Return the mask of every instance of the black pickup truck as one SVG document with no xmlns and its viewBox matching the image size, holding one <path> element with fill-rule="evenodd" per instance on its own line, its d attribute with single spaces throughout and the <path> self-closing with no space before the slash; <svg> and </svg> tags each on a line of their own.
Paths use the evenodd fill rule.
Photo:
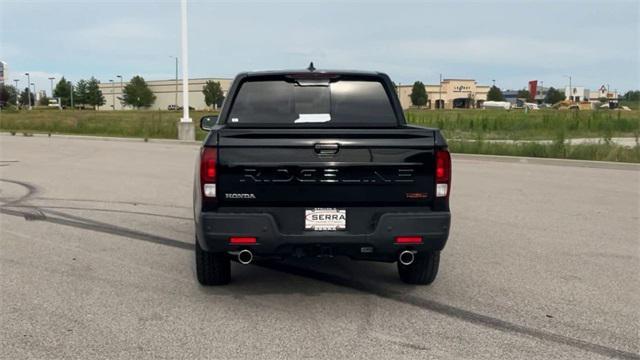
<svg viewBox="0 0 640 360">
<path fill-rule="evenodd" d="M 201 149 L 195 172 L 194 207 L 197 278 L 202 285 L 221 285 L 230 282 L 230 260 L 234 258 L 244 265 L 258 258 L 283 259 L 287 257 L 346 256 L 355 259 L 398 263 L 398 272 L 402 281 L 413 284 L 431 284 L 437 275 L 440 253 L 447 240 L 450 227 L 449 199 L 451 188 L 451 161 L 446 142 L 438 129 L 407 125 L 391 79 L 383 73 L 348 71 L 323 71 L 312 69 L 299 71 L 242 72 L 234 79 L 219 116 L 204 116 L 199 125 L 209 131 Z"/>
</svg>

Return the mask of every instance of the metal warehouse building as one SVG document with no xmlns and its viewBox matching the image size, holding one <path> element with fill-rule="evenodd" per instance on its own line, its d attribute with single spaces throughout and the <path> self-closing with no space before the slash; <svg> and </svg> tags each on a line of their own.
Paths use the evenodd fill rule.
<svg viewBox="0 0 640 360">
<path fill-rule="evenodd" d="M 487 98 L 487 94 L 490 88 L 489 86 L 478 85 L 476 81 L 471 79 L 445 79 L 438 85 L 425 85 L 428 98 L 425 108 L 478 108 Z M 151 90 L 157 97 L 151 109 L 167 110 L 170 105 L 182 106 L 182 80 L 152 80 L 147 82 Z M 197 78 L 189 80 L 189 105 L 197 110 L 207 109 L 202 91 L 204 84 L 210 80 L 220 82 L 225 98 L 232 82 L 231 78 Z M 105 105 L 100 107 L 99 110 L 122 110 L 131 109 L 131 107 L 123 107 L 121 103 L 122 91 L 127 82 L 101 82 L 100 87 L 105 98 Z M 397 92 L 403 109 L 407 109 L 412 106 L 410 95 L 412 91 L 412 85 L 398 85 Z"/>
<path fill-rule="evenodd" d="M 146 81 L 149 87 L 156 97 L 154 104 L 149 109 L 156 109 L 167 110 L 170 105 L 182 105 L 182 80 L 154 80 Z M 225 98 L 233 79 L 225 78 L 197 78 L 189 80 L 189 105 L 197 110 L 207 109 L 202 90 L 206 82 L 210 80 L 220 82 Z M 101 82 L 100 87 L 105 98 L 105 105 L 101 106 L 98 110 L 122 110 L 133 109 L 130 107 L 123 107 L 120 100 L 122 97 L 122 90 L 127 84 L 127 82 L 113 81 L 115 82 Z"/>
</svg>

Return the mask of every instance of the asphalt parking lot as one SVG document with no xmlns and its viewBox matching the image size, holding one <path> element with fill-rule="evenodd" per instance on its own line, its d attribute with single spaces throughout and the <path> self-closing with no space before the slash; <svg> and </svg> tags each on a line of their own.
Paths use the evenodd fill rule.
<svg viewBox="0 0 640 360">
<path fill-rule="evenodd" d="M 226 287 L 203 288 L 195 280 L 191 194 L 197 146 L 165 142 L 115 141 L 0 135 L 0 359 L 50 358 L 236 358 L 497 359 L 588 359 L 611 358 L 638 359 L 640 320 L 640 168 L 633 165 L 592 165 L 581 162 L 508 160 L 455 155 L 452 203 L 453 221 L 451 238 L 443 254 L 438 279 L 429 287 L 408 286 L 398 282 L 395 265 L 352 261 L 340 258 L 244 266 L 232 264 L 233 283 Z"/>
</svg>

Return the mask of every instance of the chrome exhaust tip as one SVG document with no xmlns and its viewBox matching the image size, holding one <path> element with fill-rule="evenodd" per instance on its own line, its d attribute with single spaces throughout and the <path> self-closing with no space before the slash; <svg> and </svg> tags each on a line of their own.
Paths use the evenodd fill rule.
<svg viewBox="0 0 640 360">
<path fill-rule="evenodd" d="M 410 265 L 414 262 L 415 258 L 414 253 L 413 251 L 406 250 L 402 252 L 401 252 L 399 256 L 398 260 L 401 264 L 406 266 Z"/>
<path fill-rule="evenodd" d="M 251 251 L 246 249 L 242 250 L 238 253 L 238 260 L 241 264 L 246 265 L 251 263 L 253 259 L 253 255 Z"/>
</svg>

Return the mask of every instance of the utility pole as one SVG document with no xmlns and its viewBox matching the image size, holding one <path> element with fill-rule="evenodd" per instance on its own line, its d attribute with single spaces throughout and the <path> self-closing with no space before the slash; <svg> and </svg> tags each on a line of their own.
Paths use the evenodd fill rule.
<svg viewBox="0 0 640 360">
<path fill-rule="evenodd" d="M 28 109 L 31 110 L 32 110 L 31 100 L 30 83 L 30 75 L 28 72 L 24 74 L 27 76 L 28 83 L 27 81 L 27 86 L 28 104 Z"/>
<path fill-rule="evenodd" d="M 116 77 L 120 79 L 120 84 L 121 100 L 123 96 L 123 79 L 122 75 L 116 75 Z M 121 108 L 122 110 L 122 105 Z"/>
<path fill-rule="evenodd" d="M 181 140 L 191 141 L 195 140 L 195 127 L 189 115 L 189 87 L 188 64 L 188 41 L 187 6 L 187 0 L 181 0 L 181 48 L 183 87 L 183 115 L 178 126 L 178 138 Z"/>
<path fill-rule="evenodd" d="M 14 79 L 16 92 L 16 107 L 20 106 L 19 105 L 19 101 L 20 93 L 18 85 L 19 81 L 19 79 Z"/>
<path fill-rule="evenodd" d="M 569 95 L 568 100 L 572 102 L 574 97 L 573 96 L 572 81 L 572 77 L 569 75 L 565 75 L 563 76 L 568 77 L 569 81 Z"/>
</svg>

